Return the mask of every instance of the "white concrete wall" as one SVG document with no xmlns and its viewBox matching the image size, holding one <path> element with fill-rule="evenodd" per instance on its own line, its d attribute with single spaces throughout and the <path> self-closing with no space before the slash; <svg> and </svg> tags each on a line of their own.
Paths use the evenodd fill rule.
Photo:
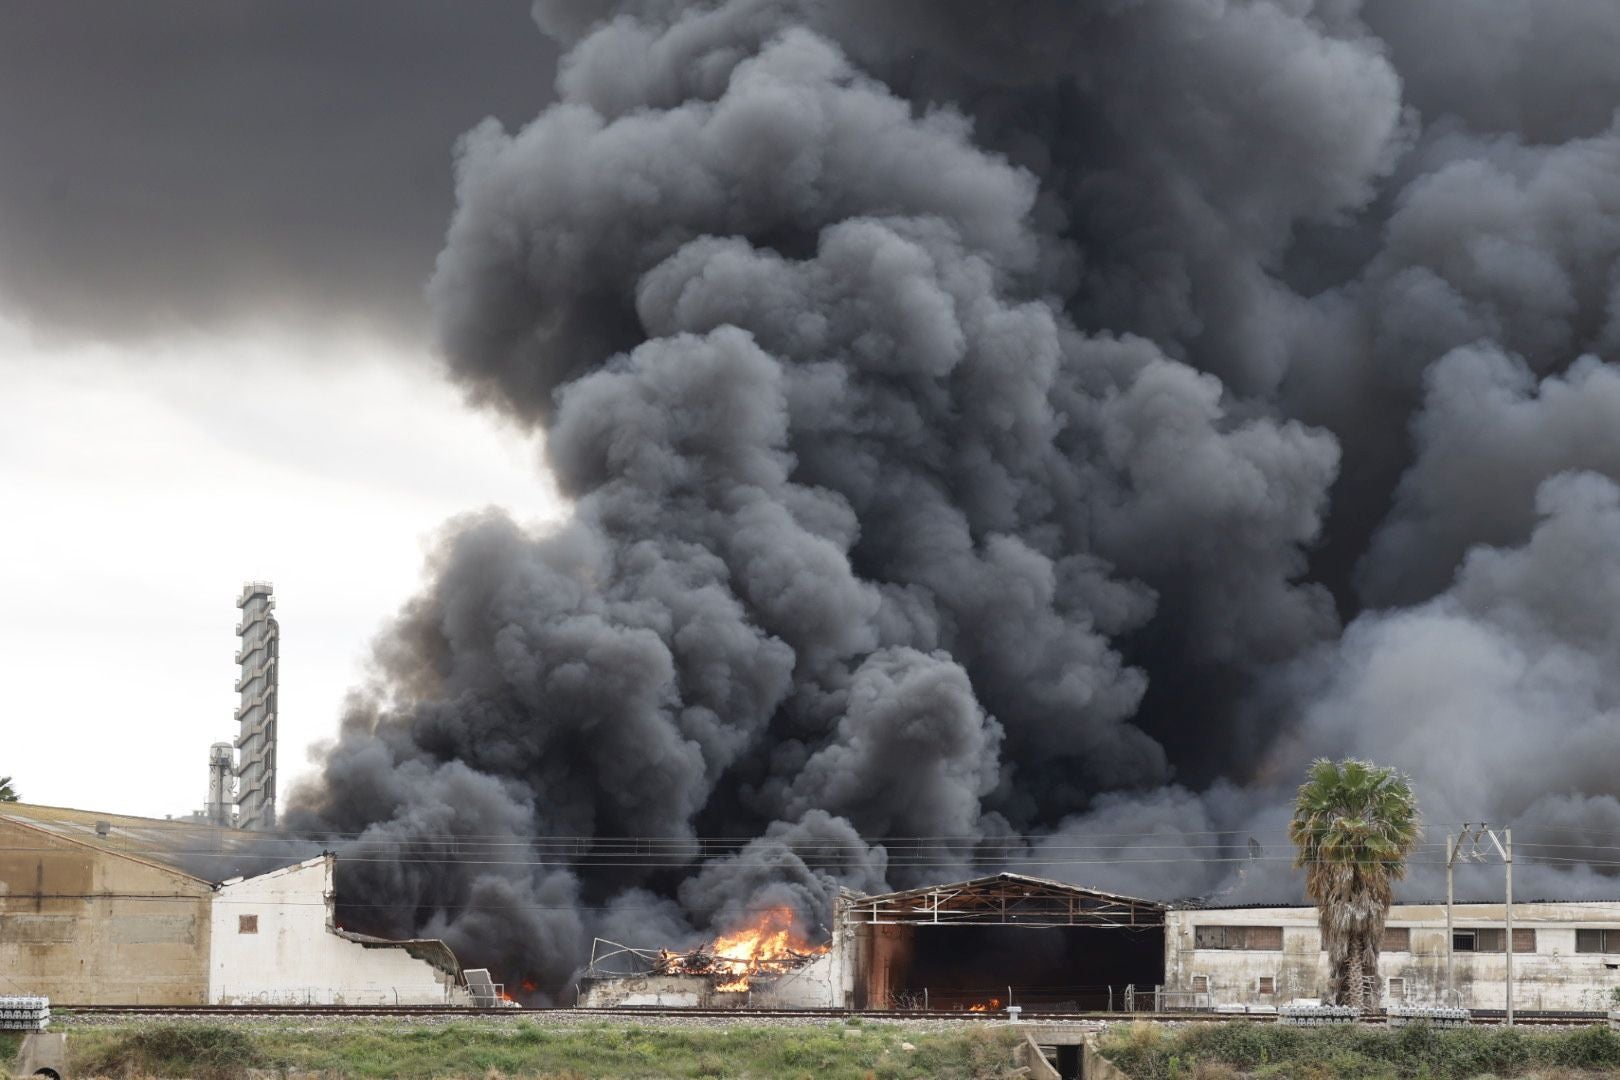
<svg viewBox="0 0 1620 1080">
<path fill-rule="evenodd" d="M 584 1008 L 607 1008 L 641 1006 L 693 1008 L 744 1004 L 741 994 L 716 995 L 710 977 L 694 975 L 634 975 L 582 980 L 578 1005 Z"/>
<path fill-rule="evenodd" d="M 1276 1005 L 1294 998 L 1320 998 L 1326 987 L 1329 974 L 1313 908 L 1261 908 L 1224 910 L 1173 910 L 1166 914 L 1166 991 L 1192 991 L 1195 976 L 1207 976 L 1212 1004 Z M 1515 904 L 1514 928 L 1536 930 L 1535 951 L 1514 953 L 1515 1009 L 1600 1011 L 1610 1007 L 1610 993 L 1620 987 L 1620 954 L 1576 953 L 1577 928 L 1620 929 L 1620 903 L 1575 903 Z M 1387 990 L 1389 978 L 1404 979 L 1407 1004 L 1441 1004 L 1445 998 L 1446 914 L 1443 903 L 1394 906 L 1386 923 L 1410 929 L 1410 950 L 1382 952 L 1379 969 Z M 1454 956 L 1454 981 L 1460 1005 L 1467 1008 L 1502 1009 L 1505 1005 L 1506 954 L 1457 952 Z M 1283 950 L 1218 950 L 1194 948 L 1194 927 L 1214 925 L 1283 926 Z M 1505 908 L 1500 904 L 1457 904 L 1453 924 L 1458 928 L 1504 928 Z M 1257 989 L 1261 975 L 1276 979 L 1276 993 L 1262 996 Z"/>
<path fill-rule="evenodd" d="M 465 1003 L 453 977 L 399 947 L 368 947 L 331 932 L 334 859 L 326 856 L 262 875 L 223 884 L 212 900 L 209 1001 L 218 1004 L 422 1004 Z M 256 932 L 244 932 L 243 917 L 256 918 Z"/>
</svg>

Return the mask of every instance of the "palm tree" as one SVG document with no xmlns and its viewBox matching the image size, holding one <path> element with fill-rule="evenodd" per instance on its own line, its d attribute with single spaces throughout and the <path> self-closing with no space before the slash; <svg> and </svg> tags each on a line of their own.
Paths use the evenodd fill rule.
<svg viewBox="0 0 1620 1080">
<path fill-rule="evenodd" d="M 0 777 L 0 803 L 19 801 L 19 797 L 12 785 L 12 779 L 8 776 Z"/>
<path fill-rule="evenodd" d="M 1313 763 L 1298 793 L 1289 833 L 1298 850 L 1294 866 L 1306 868 L 1306 894 L 1317 905 L 1323 942 L 1329 956 L 1331 1001 L 1359 1009 L 1376 1008 L 1379 1001 L 1378 959 L 1380 942 L 1392 897 L 1392 884 L 1405 875 L 1407 857 L 1418 841 L 1421 825 L 1416 799 L 1407 777 L 1395 770 L 1352 758 L 1337 763 L 1321 758 Z"/>
</svg>

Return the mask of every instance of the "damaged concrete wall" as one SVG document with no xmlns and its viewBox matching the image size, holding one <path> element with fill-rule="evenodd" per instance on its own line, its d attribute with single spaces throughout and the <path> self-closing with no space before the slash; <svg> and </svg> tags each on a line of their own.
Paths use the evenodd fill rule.
<svg viewBox="0 0 1620 1080">
<path fill-rule="evenodd" d="M 332 930 L 333 858 L 326 856 L 257 876 L 221 884 L 212 909 L 212 953 L 209 966 L 209 1000 L 217 1004 L 467 1004 L 455 973 L 420 958 L 404 945 L 364 944 L 340 936 Z"/>
<path fill-rule="evenodd" d="M 1216 911 L 1179 910 L 1168 913 L 1166 937 L 1166 990 L 1191 993 L 1207 985 L 1211 1003 L 1271 1006 L 1297 998 L 1320 999 L 1327 984 L 1328 972 L 1314 908 L 1260 908 Z M 1609 1007 L 1610 995 L 1620 984 L 1620 953 L 1577 952 L 1578 929 L 1613 929 L 1612 946 L 1620 950 L 1620 903 L 1580 903 L 1515 904 L 1514 1003 L 1517 1010 L 1600 1011 Z M 1379 959 L 1385 999 L 1418 1004 L 1444 1004 L 1447 947 L 1444 904 L 1396 905 L 1387 920 L 1396 948 L 1386 946 Z M 1458 951 L 1454 955 L 1455 984 L 1460 1005 L 1473 1009 L 1504 1008 L 1506 955 L 1496 937 L 1504 929 L 1505 909 L 1503 904 L 1457 904 L 1454 917 L 1457 931 L 1484 931 L 1479 942 L 1492 951 Z M 1211 932 L 1215 928 L 1281 928 L 1281 948 L 1206 947 L 1232 937 Z M 1257 935 L 1262 944 L 1272 945 L 1274 937 Z"/>
<path fill-rule="evenodd" d="M 746 995 L 737 993 L 717 993 L 709 976 L 682 975 L 647 975 L 613 976 L 582 979 L 579 984 L 579 1006 L 585 1008 L 609 1008 L 647 1006 L 694 1008 L 723 1007 L 727 1005 L 742 1006 Z"/>
<path fill-rule="evenodd" d="M 94 848 L 15 821 L 0 819 L 0 975 L 8 992 L 45 995 L 62 1004 L 194 1004 L 207 1001 L 211 887 L 207 883 L 164 867 Z"/>
<path fill-rule="evenodd" d="M 857 978 L 854 993 L 856 1006 L 865 1009 L 886 1009 L 895 1007 L 894 995 L 905 987 L 915 948 L 915 927 L 908 925 L 863 923 L 856 926 L 852 935 L 858 942 Z"/>
</svg>

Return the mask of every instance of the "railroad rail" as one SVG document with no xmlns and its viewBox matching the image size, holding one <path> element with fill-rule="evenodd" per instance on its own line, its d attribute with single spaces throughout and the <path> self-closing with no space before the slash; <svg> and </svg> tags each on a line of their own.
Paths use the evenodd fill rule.
<svg viewBox="0 0 1620 1080">
<path fill-rule="evenodd" d="M 639 1017 L 754 1020 L 797 1019 L 927 1020 L 973 1022 L 1008 1022 L 1005 1012 L 976 1012 L 949 1010 L 905 1010 L 699 1008 L 639 1006 L 608 1009 L 439 1006 L 337 1005 L 85 1005 L 63 1004 L 51 1006 L 54 1018 L 67 1019 L 76 1014 L 91 1015 L 249 1017 L 347 1016 L 362 1017 L 464 1017 L 633 1019 Z M 1141 1021 L 1188 1023 L 1214 1023 L 1238 1021 L 1276 1022 L 1276 1014 L 1242 1014 L 1199 1012 L 1135 1013 L 1091 1011 L 1062 1013 L 1024 1012 L 1019 1019 L 1023 1024 L 1097 1023 Z M 1515 1023 L 1521 1026 L 1576 1026 L 1608 1023 L 1606 1013 L 1527 1013 L 1516 1012 Z M 1500 1012 L 1483 1011 L 1470 1016 L 1471 1025 L 1494 1025 L 1506 1021 Z M 1360 1023 L 1383 1025 L 1386 1019 L 1378 1013 L 1361 1016 Z"/>
</svg>

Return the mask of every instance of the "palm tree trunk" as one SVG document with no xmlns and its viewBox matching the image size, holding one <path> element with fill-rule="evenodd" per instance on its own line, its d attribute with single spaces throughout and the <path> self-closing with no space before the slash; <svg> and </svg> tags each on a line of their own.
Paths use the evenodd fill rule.
<svg viewBox="0 0 1620 1080">
<path fill-rule="evenodd" d="M 1359 942 L 1355 942 L 1350 949 L 1347 959 L 1342 991 L 1344 999 L 1342 1003 L 1361 1011 L 1364 1007 L 1364 989 L 1362 954 Z"/>
<path fill-rule="evenodd" d="M 1362 957 L 1364 996 L 1363 1009 L 1374 1010 L 1380 1007 L 1381 999 L 1381 980 L 1379 976 L 1379 956 L 1377 948 L 1378 939 L 1370 933 L 1363 938 L 1361 952 Z"/>
</svg>

